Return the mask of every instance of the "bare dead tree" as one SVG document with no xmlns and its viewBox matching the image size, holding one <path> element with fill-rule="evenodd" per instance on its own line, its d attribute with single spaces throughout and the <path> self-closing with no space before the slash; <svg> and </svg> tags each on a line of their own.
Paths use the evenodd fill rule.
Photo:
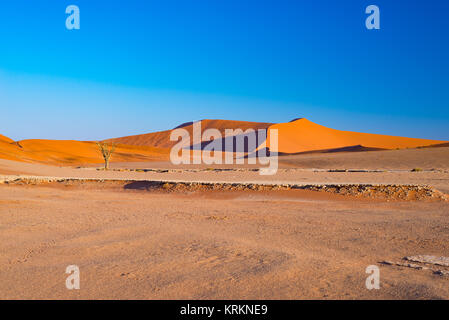
<svg viewBox="0 0 449 320">
<path fill-rule="evenodd" d="M 96 143 L 105 162 L 104 169 L 107 170 L 109 169 L 109 163 L 110 159 L 116 148 L 116 146 L 114 143 L 100 142 L 96 142 Z"/>
</svg>

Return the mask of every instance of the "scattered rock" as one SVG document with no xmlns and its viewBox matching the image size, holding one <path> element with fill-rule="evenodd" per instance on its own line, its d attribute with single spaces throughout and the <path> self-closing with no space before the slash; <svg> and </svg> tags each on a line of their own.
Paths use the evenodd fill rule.
<svg viewBox="0 0 449 320">
<path fill-rule="evenodd" d="M 418 256 L 413 256 L 405 257 L 404 259 L 409 261 L 423 263 L 436 265 L 449 267 L 449 258 L 447 257 L 440 257 L 428 255 L 416 255 Z"/>
<path fill-rule="evenodd" d="M 68 183 L 100 182 L 135 183 L 139 184 L 144 183 L 152 186 L 146 190 L 153 190 L 157 189 L 169 191 L 178 191 L 185 192 L 209 190 L 255 190 L 260 191 L 283 190 L 298 189 L 325 192 L 358 197 L 371 198 L 389 200 L 411 200 L 418 201 L 422 200 L 441 201 L 449 201 L 448 196 L 441 192 L 429 186 L 407 185 L 382 185 L 360 184 L 330 184 L 326 185 L 282 184 L 244 183 L 199 182 L 171 181 L 135 180 L 105 179 L 62 178 L 42 177 L 11 177 L 0 177 L 0 183 L 11 184 L 29 184 L 33 185 L 53 182 Z M 168 170 L 144 169 L 148 171 L 156 171 L 165 172 Z M 219 169 L 224 171 L 230 169 Z"/>
<path fill-rule="evenodd" d="M 427 270 L 430 268 L 416 264 L 406 263 L 400 262 L 384 261 L 380 262 L 383 264 L 390 265 L 405 267 L 406 267 L 419 270 Z"/>
</svg>

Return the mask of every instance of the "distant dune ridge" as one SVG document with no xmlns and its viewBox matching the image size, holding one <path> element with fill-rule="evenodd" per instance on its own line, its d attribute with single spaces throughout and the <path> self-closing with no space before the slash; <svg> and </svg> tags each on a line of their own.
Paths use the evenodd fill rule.
<svg viewBox="0 0 449 320">
<path fill-rule="evenodd" d="M 273 150 L 270 146 L 268 137 L 267 145 L 272 151 L 289 154 L 314 151 L 336 149 L 352 147 L 362 147 L 370 149 L 395 149 L 414 148 L 433 145 L 443 143 L 444 141 L 421 139 L 392 136 L 344 131 L 328 128 L 314 123 L 304 118 L 285 123 L 281 123 L 270 126 L 269 129 L 277 129 L 279 138 L 278 146 L 278 150 Z"/>
<path fill-rule="evenodd" d="M 0 134 L 0 141 L 3 142 L 12 143 L 13 141 L 13 140 L 7 137 Z"/>
<path fill-rule="evenodd" d="M 101 163 L 102 161 L 98 148 L 94 142 L 88 142 L 68 140 L 39 140 L 23 140 L 15 143 L 11 143 L 0 141 L 0 158 L 9 160 L 44 163 L 58 165 L 72 165 Z M 160 161 L 168 159 L 168 150 L 151 147 L 141 147 L 129 145 L 123 145 L 119 144 L 113 157 L 114 161 Z"/>
<path fill-rule="evenodd" d="M 401 137 L 336 130 L 316 124 L 304 118 L 298 118 L 289 122 L 275 124 L 269 123 L 223 120 L 202 120 L 201 125 L 202 131 L 212 128 L 218 129 L 224 137 L 225 129 L 260 130 L 277 129 L 279 140 L 277 149 L 270 148 L 269 137 L 269 131 L 267 141 L 258 141 L 259 148 L 266 147 L 281 154 L 290 154 L 325 151 L 330 152 L 347 151 L 345 152 L 386 149 L 399 149 L 438 146 L 447 146 L 447 141 L 432 140 Z M 24 140 L 15 142 L 6 136 L 0 135 L 0 158 L 9 160 L 67 165 L 102 163 L 102 159 L 95 143 L 90 141 L 58 140 Z M 168 161 L 170 150 L 177 142 L 169 140 L 172 130 L 163 131 L 131 136 L 109 139 L 104 141 L 117 143 L 118 147 L 111 160 L 115 162 L 123 162 Z M 193 123 L 188 122 L 176 127 L 187 130 L 192 137 Z"/>
<path fill-rule="evenodd" d="M 178 142 L 174 141 L 170 141 L 170 134 L 175 129 L 181 128 L 187 130 L 192 137 L 193 125 L 192 121 L 181 125 L 171 130 L 157 132 L 139 135 L 130 136 L 106 140 L 129 145 L 148 146 L 163 148 L 171 148 Z M 207 119 L 201 121 L 201 125 L 202 131 L 213 128 L 214 129 L 218 129 L 222 134 L 224 136 L 225 129 L 241 129 L 244 131 L 248 129 L 252 129 L 256 130 L 261 129 L 266 129 L 274 123 L 265 123 L 241 121 L 223 120 L 211 120 Z"/>
</svg>

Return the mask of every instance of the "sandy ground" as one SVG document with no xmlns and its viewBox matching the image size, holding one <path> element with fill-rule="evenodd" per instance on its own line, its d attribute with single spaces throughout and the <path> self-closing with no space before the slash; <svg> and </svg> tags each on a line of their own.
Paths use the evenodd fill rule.
<svg viewBox="0 0 449 320">
<path fill-rule="evenodd" d="M 128 189 L 122 184 L 98 183 L 79 185 L 55 183 L 41 185 L 0 185 L 0 299 L 11 299 L 255 299 L 449 299 L 449 275 L 437 275 L 434 271 L 449 271 L 449 267 L 428 266 L 428 270 L 381 264 L 385 260 L 399 262 L 407 255 L 431 255 L 449 257 L 449 203 L 441 201 L 384 201 L 301 190 L 275 191 L 250 191 L 166 192 Z M 281 159 L 281 168 L 275 176 L 260 176 L 258 172 L 249 170 L 215 171 L 206 166 L 176 168 L 167 163 L 114 163 L 113 168 L 166 168 L 168 172 L 98 171 L 94 168 L 68 168 L 0 160 L 0 175 L 27 175 L 64 177 L 157 180 L 289 183 L 324 183 L 427 184 L 449 194 L 448 148 L 353 153 L 297 155 Z M 78 265 L 81 272 L 81 290 L 66 290 L 67 265 Z M 381 286 L 380 290 L 366 290 L 366 269 L 370 264 L 380 267 Z M 367 172 L 327 172 L 332 169 L 364 169 Z M 410 172 L 414 168 L 423 168 L 422 172 Z"/>
<path fill-rule="evenodd" d="M 281 192 L 218 192 L 175 194 L 130 190 L 98 184 L 86 187 L 56 186 L 0 186 L 0 298 L 117 299 L 291 299 L 372 299 L 434 299 L 449 299 L 449 277 L 436 275 L 432 271 L 382 265 L 383 260 L 399 261 L 405 256 L 421 254 L 449 256 L 449 210 L 447 202 L 386 202 L 370 200 L 356 200 L 346 197 L 299 190 Z M 381 272 L 381 290 L 365 289 L 366 266 L 379 265 Z M 81 273 L 81 290 L 65 289 L 67 265 L 78 265 Z"/>
<path fill-rule="evenodd" d="M 205 182 L 278 183 L 321 184 L 397 184 L 420 185 L 429 185 L 444 193 L 449 193 L 449 169 L 439 169 L 433 170 L 425 169 L 419 172 L 411 172 L 412 169 L 380 169 L 368 168 L 366 172 L 352 172 L 328 172 L 334 168 L 305 168 L 281 167 L 275 175 L 269 176 L 260 175 L 257 171 L 248 170 L 237 167 L 230 171 L 215 171 L 203 165 L 195 167 L 193 166 L 182 169 L 167 163 L 114 163 L 111 168 L 144 168 L 169 169 L 168 173 L 155 171 L 143 172 L 98 171 L 94 168 L 81 168 L 57 167 L 38 164 L 23 163 L 0 159 L 0 175 L 45 176 L 67 178 L 121 179 L 126 180 L 184 181 Z M 353 167 L 347 166 L 350 170 Z"/>
<path fill-rule="evenodd" d="M 291 155 L 281 157 L 280 162 L 282 167 L 317 168 L 352 169 L 372 169 L 395 170 L 411 170 L 415 168 L 420 168 L 425 170 L 436 169 L 440 169 L 449 170 L 449 147 L 442 147 L 440 148 L 425 148 L 361 152 L 318 153 L 314 154 Z"/>
</svg>

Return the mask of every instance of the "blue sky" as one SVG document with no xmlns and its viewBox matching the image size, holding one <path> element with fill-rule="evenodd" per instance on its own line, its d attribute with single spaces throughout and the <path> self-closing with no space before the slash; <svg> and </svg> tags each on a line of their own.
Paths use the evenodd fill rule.
<svg viewBox="0 0 449 320">
<path fill-rule="evenodd" d="M 110 1 L 94 0 L 14 0 L 0 4 L 0 114 L 2 118 L 0 133 L 15 139 L 35 138 L 92 140 L 168 129 L 188 121 L 210 118 L 274 122 L 285 122 L 298 117 L 305 117 L 317 123 L 337 129 L 449 140 L 449 1 L 377 0 L 314 1 L 258 0 L 145 0 Z M 65 27 L 65 8 L 72 3 L 80 7 L 82 29 L 69 31 Z M 366 30 L 365 25 L 365 8 L 371 4 L 379 5 L 381 13 L 381 30 Z"/>
</svg>

